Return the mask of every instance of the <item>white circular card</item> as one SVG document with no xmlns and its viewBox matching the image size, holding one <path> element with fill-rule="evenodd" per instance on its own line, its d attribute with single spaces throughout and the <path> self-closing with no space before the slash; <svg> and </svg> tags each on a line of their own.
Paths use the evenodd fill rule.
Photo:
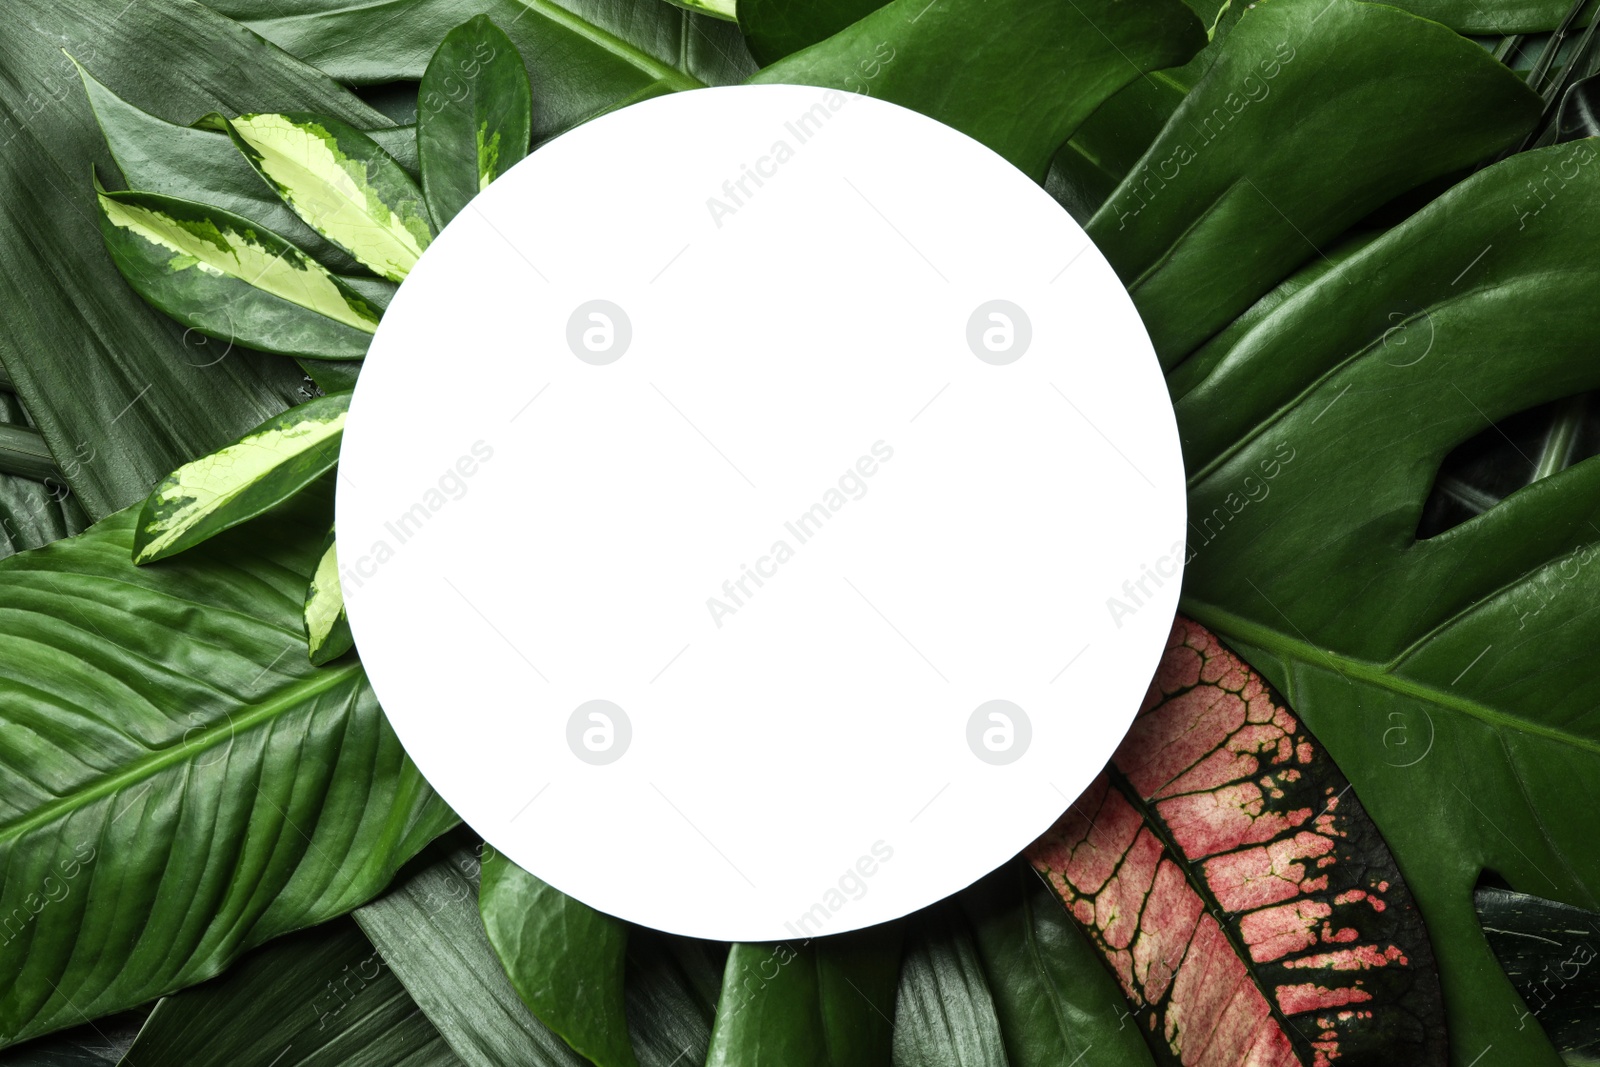
<svg viewBox="0 0 1600 1067">
<path fill-rule="evenodd" d="M 785 85 L 686 92 L 638 103 L 561 136 L 503 175 L 441 233 L 389 307 L 361 375 L 344 438 L 336 517 L 341 577 L 361 655 L 392 725 L 427 779 L 474 830 L 524 868 L 599 910 L 668 932 L 758 942 L 836 933 L 899 917 L 969 885 L 1042 833 L 1102 767 L 1137 712 L 1176 610 L 1184 540 L 1184 474 L 1170 402 L 1146 333 L 1121 283 L 1081 229 L 1034 183 L 981 144 L 918 114 L 868 97 Z"/>
</svg>

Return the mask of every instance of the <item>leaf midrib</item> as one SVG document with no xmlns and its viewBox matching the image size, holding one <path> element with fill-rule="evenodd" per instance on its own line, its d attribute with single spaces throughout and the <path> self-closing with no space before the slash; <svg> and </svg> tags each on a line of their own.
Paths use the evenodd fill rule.
<svg viewBox="0 0 1600 1067">
<path fill-rule="evenodd" d="M 274 696 L 246 713 L 209 726 L 197 737 L 193 736 L 167 748 L 156 750 L 126 767 L 87 786 L 41 806 L 22 819 L 0 826 L 0 849 L 19 841 L 29 833 L 64 813 L 84 808 L 133 784 L 154 777 L 197 754 L 214 748 L 220 739 L 231 738 L 272 720 L 292 707 L 305 704 L 358 674 L 362 669 L 356 662 L 338 668 L 319 668 L 317 674 Z"/>
<path fill-rule="evenodd" d="M 1429 702 L 1435 706 L 1475 718 L 1492 727 L 1515 731 L 1600 755 L 1600 741 L 1539 724 L 1499 710 L 1484 703 L 1394 674 L 1390 665 L 1381 665 L 1355 659 L 1286 635 L 1279 631 L 1215 606 L 1186 598 L 1180 603 L 1183 613 L 1224 634 L 1312 667 L 1331 667 L 1335 672 L 1383 690 Z"/>
</svg>

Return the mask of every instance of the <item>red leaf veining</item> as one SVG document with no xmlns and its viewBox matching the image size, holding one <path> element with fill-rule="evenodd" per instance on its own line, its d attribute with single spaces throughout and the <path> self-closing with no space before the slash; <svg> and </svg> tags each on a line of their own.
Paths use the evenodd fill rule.
<svg viewBox="0 0 1600 1067">
<path fill-rule="evenodd" d="M 1027 854 L 1106 957 L 1160 1059 L 1190 1067 L 1352 1067 L 1364 1064 L 1444 1064 L 1446 1045 L 1438 979 L 1425 928 L 1388 849 L 1331 758 L 1259 676 L 1203 627 L 1180 616 L 1139 717 L 1107 769 Z"/>
</svg>

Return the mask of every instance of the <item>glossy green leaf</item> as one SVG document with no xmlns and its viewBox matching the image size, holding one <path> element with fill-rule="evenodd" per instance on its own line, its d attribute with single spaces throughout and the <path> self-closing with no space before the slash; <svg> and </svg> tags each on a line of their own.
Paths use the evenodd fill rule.
<svg viewBox="0 0 1600 1067">
<path fill-rule="evenodd" d="M 740 81 L 755 69 L 735 25 L 653 0 L 396 0 L 379 6 L 363 0 L 211 0 L 215 10 L 239 19 L 266 39 L 348 83 L 363 84 L 420 79 L 438 44 L 452 28 L 481 13 L 506 30 L 524 59 L 534 88 L 533 140 L 540 142 L 614 107 L 666 92 Z"/>
<path fill-rule="evenodd" d="M 1027 173 L 1042 179 L 1053 154 L 1099 105 L 1145 71 L 1182 64 L 1206 44 L 1202 24 L 1180 0 L 1087 0 L 1061 5 L 1015 0 L 949 0 L 931 5 L 924 0 L 895 0 L 829 39 L 774 63 L 749 79 L 754 83 L 800 83 L 870 94 L 917 110 L 983 142 Z"/>
<path fill-rule="evenodd" d="M 288 936 L 249 954 L 222 976 L 159 1001 L 122 1063 L 122 1067 L 430 1067 L 459 1067 L 460 1061 L 416 1006 L 375 948 L 349 918 Z"/>
<path fill-rule="evenodd" d="M 1505 0 L 1495 3 L 1484 3 L 1477 0 L 1404 0 L 1399 6 L 1415 14 L 1444 24 L 1462 34 L 1477 35 L 1495 35 L 1545 32 L 1557 27 L 1571 5 L 1569 0 Z"/>
<path fill-rule="evenodd" d="M 431 862 L 415 867 L 384 896 L 354 913 L 357 921 L 424 1012 L 468 1067 L 503 1067 L 506 1063 L 530 1067 L 582 1067 L 587 1063 L 535 1017 L 518 997 L 488 940 L 477 903 L 483 858 L 491 850 L 470 844 L 463 833 L 430 853 Z"/>
<path fill-rule="evenodd" d="M 267 421 L 224 448 L 179 468 L 155 487 L 140 511 L 133 547 L 133 562 L 143 564 L 173 556 L 243 522 L 256 517 L 293 496 L 331 470 L 337 461 L 351 393 L 339 393 L 311 400 Z M 318 575 L 327 556 L 319 553 Z"/>
<path fill-rule="evenodd" d="M 735 0 L 668 0 L 673 4 L 688 11 L 700 13 L 720 20 L 732 22 L 737 20 L 736 5 Z"/>
<path fill-rule="evenodd" d="M 739 0 L 738 20 L 752 54 L 764 66 L 828 38 L 884 5 L 884 0 Z"/>
<path fill-rule="evenodd" d="M 162 567 L 137 568 L 130 562 L 136 517 L 127 509 L 79 536 L 0 561 L 0 664 L 0 982 L 0 1046 L 142 1003 L 213 976 L 249 947 L 351 910 L 379 891 L 402 863 L 455 818 L 426 786 L 387 725 L 357 662 L 315 669 L 300 656 L 302 596 L 325 528 L 326 497 L 319 495 L 259 523 L 246 537 L 228 533 Z"/>
<path fill-rule="evenodd" d="M 380 276 L 395 282 L 402 281 L 431 241 L 433 233 L 420 190 L 402 168 L 369 137 L 346 123 L 327 117 L 298 112 L 278 114 L 249 114 L 223 121 L 236 143 L 264 180 L 312 228 Z"/>
<path fill-rule="evenodd" d="M 1479 932 L 1471 895 L 1482 871 L 1493 870 L 1515 888 L 1593 910 L 1600 896 L 1591 784 L 1600 774 L 1599 678 L 1592 669 L 1597 624 L 1600 459 L 1590 459 L 1535 482 L 1461 525 L 1422 540 L 1417 531 L 1440 464 L 1455 447 L 1506 416 L 1600 386 L 1595 319 L 1571 313 L 1600 282 L 1593 246 L 1600 233 L 1600 150 L 1591 140 L 1519 155 L 1482 171 L 1288 296 L 1202 359 L 1205 369 L 1174 391 L 1190 480 L 1191 557 L 1185 576 L 1185 611 L 1215 628 L 1284 694 L 1336 759 L 1398 859 L 1433 938 L 1458 1064 L 1492 1044 L 1506 1062 L 1535 1065 L 1559 1062 L 1536 1029 L 1518 1027 L 1519 1003 Z"/>
<path fill-rule="evenodd" d="M 532 98 L 526 71 L 513 43 L 487 16 L 479 16 L 450 31 L 431 60 L 420 85 L 417 140 L 425 195 L 435 224 L 442 228 L 478 193 L 527 154 L 531 140 Z"/>
<path fill-rule="evenodd" d="M 268 45 L 202 6 L 182 0 L 143 0 L 130 7 L 93 0 L 12 0 L 0 11 L 0 168 L 0 184 L 6 191 L 6 222 L 0 233 L 0 356 L 75 494 L 92 519 L 143 498 L 158 479 L 182 463 L 219 446 L 296 401 L 304 374 L 289 361 L 236 348 L 225 356 L 144 301 L 123 282 L 102 241 L 90 164 L 109 176 L 113 165 L 76 69 L 62 50 L 70 52 L 114 92 L 141 109 L 182 123 L 214 110 L 309 107 L 366 127 L 387 121 L 325 75 Z"/>
<path fill-rule="evenodd" d="M 902 936 L 899 922 L 866 930 L 791 944 L 734 944 L 727 960 L 707 1067 L 742 1067 L 751 1063 L 771 1067 L 876 1067 L 889 1059 Z"/>
<path fill-rule="evenodd" d="M 170 122 L 135 107 L 111 91 L 80 65 L 77 69 L 105 142 L 127 187 L 221 208 L 285 239 L 333 271 L 345 272 L 361 270 L 355 260 L 313 231 L 270 190 L 224 132 Z"/>
<path fill-rule="evenodd" d="M 16 475 L 42 483 L 47 482 L 60 483 L 61 474 L 42 436 L 28 426 L 0 421 L 0 473 Z"/>
<path fill-rule="evenodd" d="M 1140 1022 L 1123 1000 L 1121 991 L 1100 957 L 1035 873 L 1019 862 L 1001 868 L 959 895 L 957 899 L 971 927 L 974 948 L 984 973 L 1011 1067 L 1055 1067 L 1077 1061 L 1103 1067 L 1153 1067 L 1154 1061 L 1139 1029 Z"/>
<path fill-rule="evenodd" d="M 518 995 L 538 1019 L 597 1067 L 638 1067 L 629 1039 L 624 1001 L 624 970 L 629 932 L 626 924 L 563 894 L 498 853 L 490 851 L 483 859 L 479 907 L 488 939 Z"/>
<path fill-rule="evenodd" d="M 151 193 L 98 191 L 97 202 L 103 240 L 123 278 L 141 297 L 179 322 L 223 343 L 270 349 L 283 354 L 335 360 L 361 359 L 378 322 L 379 312 L 354 289 L 276 235 L 221 209 Z"/>
<path fill-rule="evenodd" d="M 1537 119 L 1538 99 L 1482 48 L 1439 26 L 1387 6 L 1351 0 L 1275 0 L 1246 10 L 1214 62 L 1139 162 L 1085 227 L 1128 286 L 1165 366 L 1171 366 L 1350 225 L 1390 198 L 1429 179 L 1460 169 L 1515 141 Z M 1339 69 L 1341 91 L 1328 92 L 1327 71 Z"/>
<path fill-rule="evenodd" d="M 335 534 L 330 530 L 307 589 L 304 612 L 309 657 L 312 664 L 321 665 L 341 656 L 354 646 L 340 583 Z"/>
</svg>

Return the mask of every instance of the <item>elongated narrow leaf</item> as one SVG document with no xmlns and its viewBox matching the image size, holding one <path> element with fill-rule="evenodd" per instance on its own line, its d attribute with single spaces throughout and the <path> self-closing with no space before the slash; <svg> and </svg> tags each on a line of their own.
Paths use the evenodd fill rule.
<svg viewBox="0 0 1600 1067">
<path fill-rule="evenodd" d="M 909 922 L 894 1015 L 892 1061 L 895 1067 L 1010 1067 L 1004 1040 L 989 984 L 968 923 L 957 905 L 949 900 L 921 912 Z"/>
<path fill-rule="evenodd" d="M 1553 1065 L 1558 1059 L 1536 1028 L 1518 1026 L 1522 1007 L 1482 938 L 1471 897 L 1484 870 L 1493 871 L 1514 889 L 1593 909 L 1600 897 L 1599 826 L 1590 786 L 1600 774 L 1600 675 L 1596 675 L 1600 462 L 1593 458 L 1535 482 L 1445 533 L 1419 539 L 1418 526 L 1445 456 L 1501 418 L 1600 387 L 1600 323 L 1572 313 L 1600 283 L 1593 247 L 1600 236 L 1600 148 L 1591 140 L 1514 156 L 1474 175 L 1277 304 L 1205 361 L 1209 371 L 1177 392 L 1176 408 L 1190 472 L 1191 564 L 1186 568 L 1184 610 L 1219 633 L 1281 692 L 1334 757 L 1394 851 L 1431 932 L 1456 1049 L 1472 1054 L 1490 1045 L 1510 1064 Z"/>
<path fill-rule="evenodd" d="M 369 137 L 348 124 L 328 117 L 296 112 L 279 114 L 247 114 L 224 122 L 240 148 L 271 188 L 311 227 L 379 275 L 392 281 L 401 282 L 431 241 L 433 232 L 419 189 L 402 168 Z"/>
<path fill-rule="evenodd" d="M 755 58 L 765 66 L 828 38 L 884 5 L 884 0 L 739 0 L 737 13 L 739 25 Z"/>
<path fill-rule="evenodd" d="M 222 208 L 282 237 L 333 271 L 347 272 L 361 269 L 354 259 L 309 228 L 264 183 L 224 132 L 170 122 L 137 108 L 110 90 L 80 64 L 77 71 L 107 146 L 128 188 Z"/>
<path fill-rule="evenodd" d="M 347 360 L 363 358 L 378 320 L 378 311 L 356 291 L 276 235 L 221 209 L 150 193 L 98 191 L 97 198 L 103 241 L 127 283 L 145 299 L 178 321 L 224 343 L 322 359 Z"/>
<path fill-rule="evenodd" d="M 970 925 L 974 947 L 985 974 L 1011 1067 L 1057 1067 L 1077 1061 L 1097 1067 L 1153 1067 L 1153 1061 L 1131 1008 L 1125 1005 L 1118 987 L 1097 954 L 1041 880 L 1025 863 L 1009 864 L 963 892 L 956 898 Z"/>
<path fill-rule="evenodd" d="M 1526 1006 L 1521 1019 L 1536 1022 L 1570 1064 L 1600 1061 L 1600 1016 L 1595 1009 L 1600 1003 L 1600 968 L 1593 966 L 1600 957 L 1600 913 L 1508 890 L 1484 887 L 1475 891 L 1475 905 L 1486 939 Z"/>
<path fill-rule="evenodd" d="M 422 1067 L 459 1067 L 460 1061 L 416 1006 L 374 947 L 347 917 L 315 929 L 299 932 L 252 952 L 222 976 L 161 1000 L 121 1062 L 122 1067 Z"/>
<path fill-rule="evenodd" d="M 630 1033 L 640 1067 L 674 1067 L 681 1063 L 704 1064 L 709 1050 L 713 1018 L 729 948 L 727 944 L 661 934 L 641 927 L 630 929 L 625 990 Z"/>
<path fill-rule="evenodd" d="M 388 727 L 358 663 L 315 669 L 300 656 L 302 596 L 325 529 L 325 496 L 267 517 L 249 538 L 225 534 L 165 567 L 137 568 L 130 562 L 136 518 L 128 509 L 76 537 L 0 561 L 0 873 L 0 1046 L 142 1003 L 218 974 L 241 953 L 274 937 L 332 918 L 366 901 L 454 817 L 424 783 Z"/>
<path fill-rule="evenodd" d="M 1321 1057 L 1354 1067 L 1404 1062 L 1421 1066 L 1447 1062 L 1441 997 L 1427 933 L 1392 856 L 1330 758 L 1253 671 L 1202 627 L 1180 617 L 1139 717 L 1105 773 L 1027 853 L 1106 956 L 1130 1003 L 1130 1011 L 1164 1063 L 1300 1066 Z"/>
<path fill-rule="evenodd" d="M 351 393 L 346 392 L 318 398 L 278 415 L 217 452 L 194 461 L 173 472 L 154 489 L 141 510 L 133 546 L 134 563 L 146 563 L 172 556 L 261 514 L 304 489 L 336 464 Z"/>
<path fill-rule="evenodd" d="M 895 0 L 834 36 L 765 68 L 750 79 L 753 83 L 792 82 L 863 92 L 918 110 L 980 140 L 1026 172 L 1042 179 L 1053 154 L 1099 105 L 1145 71 L 1184 63 L 1207 43 L 1203 26 L 1181 0 L 1087 0 L 1066 4 L 1040 4 L 1027 0 L 947 0 L 931 6 L 923 0 Z"/>
<path fill-rule="evenodd" d="M 354 645 L 340 583 L 335 532 L 330 530 L 307 591 L 304 612 L 310 662 L 317 665 L 327 663 L 349 651 Z"/>
<path fill-rule="evenodd" d="M 1387 6 L 1351 0 L 1275 0 L 1249 8 L 1238 20 L 1217 58 L 1140 160 L 1085 228 L 1129 287 L 1165 367 L 1170 367 L 1352 223 L 1400 192 L 1486 157 L 1520 137 L 1538 116 L 1538 100 L 1520 80 L 1481 48 L 1438 25 Z M 1326 92 L 1326 70 L 1340 68 L 1347 89 Z"/>
<path fill-rule="evenodd" d="M 774 1067 L 876 1067 L 889 1059 L 902 934 L 899 922 L 866 930 L 793 944 L 734 944 L 727 962 L 707 1067 L 740 1067 L 749 1063 Z"/>
<path fill-rule="evenodd" d="M 420 85 L 417 140 L 424 190 L 435 225 L 442 228 L 478 193 L 527 154 L 531 138 L 532 98 L 527 74 L 515 45 L 487 16 L 479 16 L 450 31 L 431 60 Z"/>
<path fill-rule="evenodd" d="M 212 0 L 212 8 L 244 22 L 250 29 L 346 83 L 365 84 L 420 79 L 445 33 L 476 15 L 485 14 L 508 33 L 525 60 L 534 88 L 534 140 L 539 143 L 596 115 L 629 102 L 672 91 L 736 83 L 755 70 L 736 25 L 651 0 L 400 0 L 382 6 L 363 0 Z"/>
<path fill-rule="evenodd" d="M 61 476 L 47 484 L 24 476 L 5 474 L 0 476 L 0 559 L 23 550 L 40 547 L 61 538 L 80 532 L 90 524 Z M 28 420 L 21 402 L 10 393 L 0 390 L 0 421 L 16 426 L 26 425 Z"/>
<path fill-rule="evenodd" d="M 181 463 L 214 449 L 294 402 L 305 375 L 289 361 L 237 348 L 221 358 L 217 342 L 197 345 L 198 334 L 151 307 L 124 283 L 103 245 L 95 194 L 87 179 L 91 163 L 108 176 L 113 163 L 67 50 L 116 93 L 148 112 L 184 122 L 214 110 L 310 107 L 368 128 L 388 121 L 325 76 L 189 0 L 143 0 L 124 10 L 97 0 L 12 0 L 0 10 L 0 184 L 5 190 L 5 221 L 0 230 L 0 348 L 11 378 L 89 518 L 99 518 L 143 498 L 158 479 Z"/>
<path fill-rule="evenodd" d="M 628 942 L 628 926 L 567 896 L 497 853 L 489 853 L 483 860 L 479 906 L 488 939 L 521 999 L 538 1019 L 597 1067 L 638 1067 L 630 1042 L 624 998 L 624 973 Z"/>
<path fill-rule="evenodd" d="M 468 1067 L 504 1067 L 505 1063 L 531 1067 L 583 1067 L 587 1062 L 529 1012 L 508 979 L 488 939 L 477 905 L 482 859 L 489 849 L 472 845 L 464 834 L 430 853 L 434 860 L 413 870 L 387 894 L 356 912 L 354 917 L 421 1008 Z"/>
</svg>

